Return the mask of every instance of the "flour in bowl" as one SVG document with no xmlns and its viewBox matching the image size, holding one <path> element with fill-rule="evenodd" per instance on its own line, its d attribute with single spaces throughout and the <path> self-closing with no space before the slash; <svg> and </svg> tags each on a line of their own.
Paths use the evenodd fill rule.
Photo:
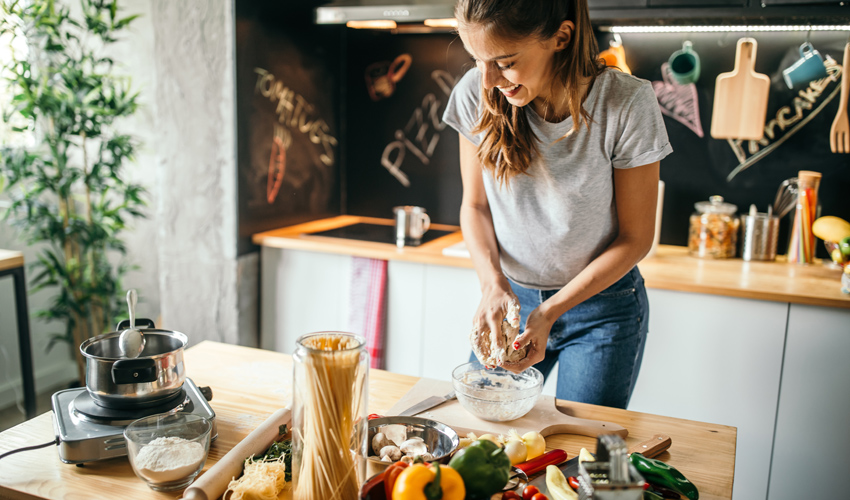
<svg viewBox="0 0 850 500">
<path fill-rule="evenodd" d="M 139 474 L 143 476 L 150 481 L 160 483 L 175 481 L 185 478 L 198 470 L 205 459 L 205 449 L 202 444 L 177 437 L 160 437 L 153 440 L 141 448 L 135 459 L 135 466 Z"/>
</svg>

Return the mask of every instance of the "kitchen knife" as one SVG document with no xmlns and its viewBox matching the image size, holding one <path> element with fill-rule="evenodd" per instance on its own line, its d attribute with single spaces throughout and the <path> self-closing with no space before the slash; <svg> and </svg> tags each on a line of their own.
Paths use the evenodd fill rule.
<svg viewBox="0 0 850 500">
<path fill-rule="evenodd" d="M 638 452 L 649 458 L 655 457 L 670 447 L 672 441 L 669 436 L 662 434 L 656 434 L 651 438 L 635 445 L 629 448 L 629 453 Z M 577 456 L 559 465 L 558 465 L 565 477 L 578 476 L 579 464 L 579 457 Z M 538 488 L 541 493 L 548 495 L 549 491 L 546 482 L 546 473 L 544 470 L 539 476 L 528 483 Z"/>
<path fill-rule="evenodd" d="M 432 396 L 400 412 L 398 416 L 413 416 L 435 407 L 445 402 L 457 398 L 454 390 L 443 396 Z"/>
</svg>

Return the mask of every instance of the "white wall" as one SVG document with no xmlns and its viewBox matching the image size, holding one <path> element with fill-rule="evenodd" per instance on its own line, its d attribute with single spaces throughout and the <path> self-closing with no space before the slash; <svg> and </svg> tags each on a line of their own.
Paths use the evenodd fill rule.
<svg viewBox="0 0 850 500">
<path fill-rule="evenodd" d="M 129 260 L 140 268 L 127 274 L 124 286 L 138 289 L 137 316 L 161 320 L 160 327 L 186 332 L 192 345 L 206 339 L 251 345 L 256 344 L 256 329 L 258 253 L 236 258 L 236 206 L 235 51 L 233 0 L 122 0 L 123 15 L 140 14 L 122 41 L 114 46 L 115 59 L 121 63 L 118 70 L 130 76 L 140 95 L 140 110 L 122 126 L 143 142 L 134 164 L 127 165 L 127 175 L 148 188 L 147 218 L 135 221 L 125 235 Z M 29 296 L 29 303 L 37 390 L 44 393 L 74 379 L 74 368 L 66 345 L 45 354 L 49 334 L 62 327 L 34 320 L 34 313 L 47 306 L 52 293 L 45 291 Z M 14 404 L 14 386 L 20 394 L 20 376 L 12 283 L 10 278 L 0 280 L 0 409 Z M 14 230 L 0 220 L 0 248 L 23 251 L 26 262 L 35 262 L 37 251 L 24 245 Z"/>
</svg>

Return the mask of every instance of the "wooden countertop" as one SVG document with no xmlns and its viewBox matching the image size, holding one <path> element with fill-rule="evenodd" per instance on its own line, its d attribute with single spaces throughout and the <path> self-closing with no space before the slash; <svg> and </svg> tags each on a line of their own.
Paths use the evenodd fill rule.
<svg viewBox="0 0 850 500">
<path fill-rule="evenodd" d="M 205 471 L 273 412 L 291 401 L 292 364 L 290 356 L 275 352 L 206 341 L 185 351 L 187 374 L 199 386 L 211 386 L 214 395 L 211 404 L 216 414 L 218 437 L 211 446 Z M 630 433 L 626 440 L 629 445 L 645 440 L 657 433 L 664 433 L 672 437 L 672 447 L 658 458 L 676 467 L 698 486 L 702 500 L 731 499 L 737 434 L 736 428 L 571 402 L 558 402 L 561 410 L 576 417 L 614 422 L 628 429 Z M 0 461 L 0 499 L 113 499 L 132 500 L 180 498 L 180 492 L 161 493 L 150 490 L 133 472 L 126 457 L 93 462 L 80 467 L 61 463 L 56 448 L 52 447 L 18 453 Z M 411 388 L 419 379 L 380 370 L 370 370 L 368 411 L 374 413 L 384 413 Z M 54 439 L 51 411 L 0 433 L 0 452 L 47 442 Z M 595 449 L 595 439 L 576 435 L 555 435 L 547 438 L 547 448 L 564 448 L 572 459 L 582 447 Z"/>
<path fill-rule="evenodd" d="M 810 265 L 788 264 L 781 256 L 776 262 L 746 262 L 741 259 L 723 259 L 713 260 L 690 257 L 685 247 L 660 245 L 656 255 L 641 262 L 639 267 L 648 288 L 652 288 L 830 307 L 850 308 L 850 295 L 840 293 L 841 271 L 818 262 Z M 464 240 L 457 226 L 433 225 L 436 229 L 457 230 L 457 232 L 434 240 L 417 247 L 398 248 L 390 244 L 309 235 L 313 233 L 362 222 L 392 225 L 392 220 L 345 215 L 255 234 L 252 241 L 262 246 L 340 254 L 388 260 L 400 260 L 456 267 L 473 268 L 470 258 L 442 255 L 443 249 Z"/>
<path fill-rule="evenodd" d="M 24 265 L 24 260 L 22 252 L 0 249 L 0 271 L 21 267 Z"/>
</svg>

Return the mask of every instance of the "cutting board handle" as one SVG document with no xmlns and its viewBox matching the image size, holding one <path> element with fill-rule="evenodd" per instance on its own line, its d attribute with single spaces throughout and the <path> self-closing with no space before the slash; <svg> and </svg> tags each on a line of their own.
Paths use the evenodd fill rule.
<svg viewBox="0 0 850 500">
<path fill-rule="evenodd" d="M 671 446 L 672 442 L 671 438 L 667 435 L 663 434 L 656 434 L 649 439 L 629 447 L 629 453 L 640 453 L 649 458 L 654 457 L 665 451 Z"/>
<path fill-rule="evenodd" d="M 569 417 L 569 422 L 560 424 L 551 424 L 541 429 L 540 434 L 545 437 L 555 434 L 575 434 L 594 437 L 604 434 L 616 434 L 623 438 L 628 437 L 628 430 L 621 426 L 614 423 L 595 420 L 584 419 L 573 417 Z"/>
<path fill-rule="evenodd" d="M 736 56 L 734 72 L 736 74 L 743 72 L 750 73 L 754 72 L 757 47 L 757 42 L 755 38 L 743 37 L 738 40 L 736 50 Z"/>
</svg>

